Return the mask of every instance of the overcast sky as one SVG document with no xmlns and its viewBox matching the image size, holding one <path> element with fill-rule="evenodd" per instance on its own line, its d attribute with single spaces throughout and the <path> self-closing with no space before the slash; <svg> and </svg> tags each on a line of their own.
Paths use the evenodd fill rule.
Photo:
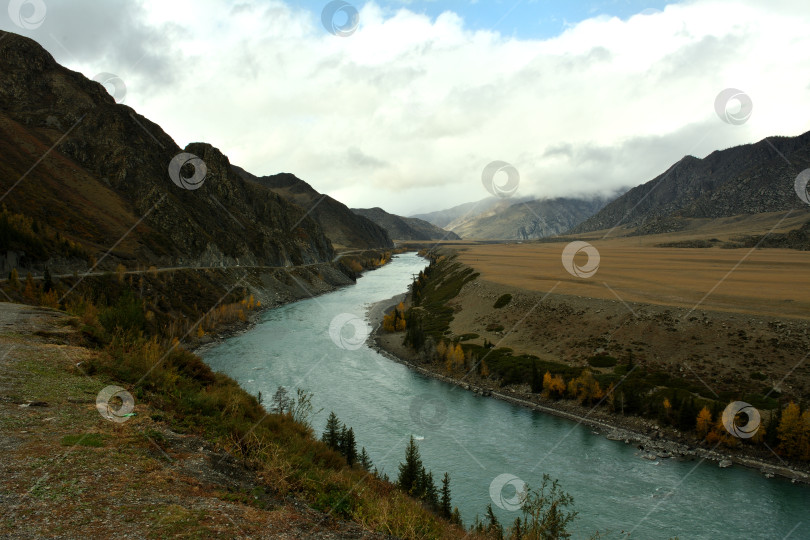
<svg viewBox="0 0 810 540">
<path fill-rule="evenodd" d="M 127 84 L 124 102 L 163 127 L 181 147 L 196 140 L 215 144 L 235 163 L 258 175 L 291 172 L 351 207 L 379 206 L 402 215 L 441 209 L 488 196 L 481 182 L 482 169 L 495 159 L 511 163 L 520 173 L 519 195 L 554 196 L 600 194 L 646 182 L 688 153 L 702 158 L 712 151 L 777 135 L 797 135 L 810 129 L 810 9 L 806 0 L 690 1 L 685 2 L 498 0 L 457 1 L 389 0 L 351 2 L 359 14 L 357 29 L 345 38 L 326 31 L 321 16 L 325 1 L 261 1 L 11 0 L 8 13 L 0 10 L 0 27 L 35 38 L 62 64 L 91 78 L 102 71 L 115 74 Z M 754 105 L 748 121 L 723 122 L 715 110 L 715 98 L 726 88 L 740 89 Z M 734 118 L 740 103 L 732 101 L 727 112 Z M 339 12 L 333 21 L 340 26 L 346 18 Z"/>
</svg>

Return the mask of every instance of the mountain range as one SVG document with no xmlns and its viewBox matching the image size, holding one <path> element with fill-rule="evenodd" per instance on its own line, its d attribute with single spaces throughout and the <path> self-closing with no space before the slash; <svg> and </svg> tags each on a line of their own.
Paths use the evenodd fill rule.
<svg viewBox="0 0 810 540">
<path fill-rule="evenodd" d="M 797 174 L 810 166 L 810 132 L 794 137 L 769 137 L 758 142 L 713 152 L 702 159 L 687 155 L 655 178 L 630 190 L 607 205 L 600 211 L 572 229 L 573 234 L 614 228 L 620 226 L 633 229 L 632 234 L 651 234 L 676 231 L 685 227 L 688 218 L 716 218 L 799 209 L 806 211 L 807 207 L 796 195 L 794 185 Z"/>
<path fill-rule="evenodd" d="M 389 213 L 378 207 L 367 209 L 352 209 L 353 212 L 372 221 L 385 229 L 392 238 L 399 240 L 460 240 L 459 236 L 453 232 L 441 228 L 427 221 L 417 218 L 400 216 Z"/>
</svg>

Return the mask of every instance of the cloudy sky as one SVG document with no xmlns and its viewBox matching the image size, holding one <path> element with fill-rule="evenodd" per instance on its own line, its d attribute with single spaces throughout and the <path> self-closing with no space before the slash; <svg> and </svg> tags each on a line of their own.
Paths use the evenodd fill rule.
<svg viewBox="0 0 810 540">
<path fill-rule="evenodd" d="M 35 38 L 61 63 L 91 78 L 101 72 L 114 73 L 127 85 L 123 102 L 161 125 L 182 146 L 194 141 L 211 142 L 235 163 L 258 175 L 291 172 L 352 207 L 380 206 L 403 215 L 440 209 L 485 197 L 481 170 L 494 159 L 511 163 L 520 173 L 519 195 L 553 196 L 601 194 L 647 181 L 687 154 L 703 157 L 714 150 L 756 141 L 770 135 L 797 135 L 810 129 L 810 8 L 805 0 L 584 1 L 556 0 L 357 0 L 334 16 L 329 28 L 349 26 L 346 37 L 329 32 L 321 16 L 327 1 L 216 0 L 10 0 L 7 12 L 0 12 L 0 27 Z M 734 98 L 719 118 L 715 105 L 717 95 L 727 88 L 739 89 L 754 107 L 749 117 Z M 357 28 L 346 17 L 357 9 Z"/>
</svg>

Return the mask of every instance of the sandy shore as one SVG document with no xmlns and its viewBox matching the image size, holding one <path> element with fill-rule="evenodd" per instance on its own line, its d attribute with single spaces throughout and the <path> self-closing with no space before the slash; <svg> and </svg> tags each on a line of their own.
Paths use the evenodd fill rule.
<svg viewBox="0 0 810 540">
<path fill-rule="evenodd" d="M 695 445 L 677 431 L 656 425 L 654 421 L 634 416 L 618 416 L 599 409 L 588 409 L 568 400 L 555 401 L 545 400 L 540 395 L 511 388 L 504 389 L 492 381 L 477 378 L 461 380 L 439 373 L 435 366 L 422 364 L 416 354 L 402 344 L 402 333 L 392 334 L 382 332 L 380 323 L 383 315 L 405 298 L 406 293 L 372 304 L 367 312 L 373 330 L 368 340 L 368 345 L 384 356 L 426 376 L 452 384 L 486 397 L 490 397 L 548 414 L 564 418 L 590 427 L 594 433 L 603 435 L 610 440 L 622 441 L 626 444 L 633 444 L 638 449 L 640 458 L 655 460 L 660 459 L 707 460 L 724 467 L 736 464 L 759 470 L 765 477 L 779 476 L 798 482 L 810 484 L 810 473 L 780 463 L 775 455 L 773 462 L 732 450 L 719 451 Z"/>
</svg>

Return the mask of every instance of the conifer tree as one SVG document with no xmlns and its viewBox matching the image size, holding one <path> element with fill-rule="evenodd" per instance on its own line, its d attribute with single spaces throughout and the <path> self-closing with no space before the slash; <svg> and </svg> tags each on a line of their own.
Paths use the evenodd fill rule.
<svg viewBox="0 0 810 540">
<path fill-rule="evenodd" d="M 343 454 L 349 466 L 352 467 L 357 460 L 357 454 L 355 436 L 352 428 L 350 427 L 345 433 L 345 437 L 343 441 Z"/>
<path fill-rule="evenodd" d="M 419 450 L 412 435 L 406 449 L 405 458 L 405 462 L 399 464 L 399 476 L 397 482 L 398 487 L 407 493 L 411 492 L 413 488 L 417 487 L 423 467 Z"/>
<path fill-rule="evenodd" d="M 341 429 L 341 423 L 333 410 L 327 420 L 326 428 L 322 436 L 322 441 L 334 450 L 338 450 L 340 441 Z"/>
<path fill-rule="evenodd" d="M 366 447 L 362 447 L 358 461 L 363 469 L 367 471 L 371 471 L 373 466 L 370 458 L 365 448 Z"/>
<path fill-rule="evenodd" d="M 450 483 L 450 478 L 449 473 L 445 472 L 442 480 L 442 484 L 439 507 L 439 512 L 441 516 L 447 519 L 452 519 L 452 513 Z"/>
<path fill-rule="evenodd" d="M 540 376 L 537 366 L 537 362 L 535 360 L 532 364 L 531 381 L 531 393 L 540 393 L 543 389 L 543 381 Z"/>
</svg>

